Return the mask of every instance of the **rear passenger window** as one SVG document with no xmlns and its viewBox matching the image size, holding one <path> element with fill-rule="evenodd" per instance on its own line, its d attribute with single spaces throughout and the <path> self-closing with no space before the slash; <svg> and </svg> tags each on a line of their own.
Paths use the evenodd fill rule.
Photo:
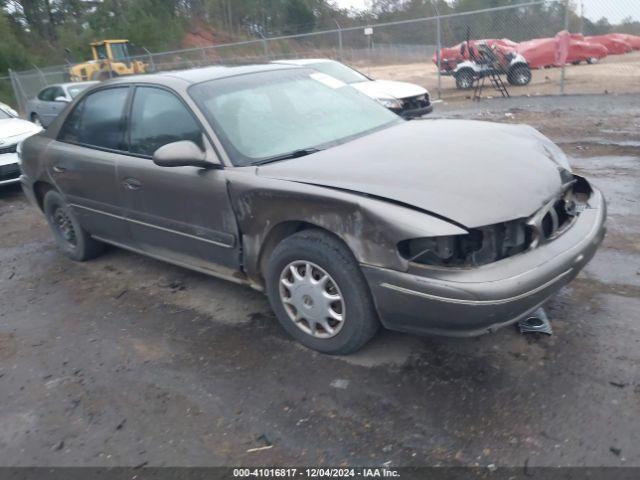
<svg viewBox="0 0 640 480">
<path fill-rule="evenodd" d="M 184 140 L 189 140 L 194 142 L 202 148 L 202 130 L 187 107 L 173 94 L 162 89 L 151 87 L 138 87 L 135 93 L 131 117 L 130 152 L 141 155 L 152 156 L 157 149 L 169 143 Z"/>
<path fill-rule="evenodd" d="M 90 94 L 81 101 L 67 119 L 60 135 L 59 140 L 115 150 L 127 150 L 124 141 L 124 125 L 123 114 L 129 87 L 119 87 L 95 92 Z"/>
</svg>

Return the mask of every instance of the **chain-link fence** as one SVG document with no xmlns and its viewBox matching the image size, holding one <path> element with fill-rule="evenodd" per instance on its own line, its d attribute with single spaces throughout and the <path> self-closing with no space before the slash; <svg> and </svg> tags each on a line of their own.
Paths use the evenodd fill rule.
<svg viewBox="0 0 640 480">
<path fill-rule="evenodd" d="M 141 55 L 131 59 L 144 62 L 148 72 L 194 68 L 212 65 L 260 63 L 287 58 L 330 58 L 340 60 L 375 78 L 413 82 L 424 86 L 437 96 L 450 100 L 463 100 L 472 96 L 469 90 L 461 89 L 456 75 L 461 62 L 483 63 L 476 56 L 480 39 L 495 40 L 490 45 L 498 44 L 500 51 L 523 54 L 531 67 L 530 81 L 525 86 L 508 86 L 511 95 L 542 95 L 571 93 L 640 92 L 640 40 L 622 37 L 615 41 L 609 38 L 584 38 L 580 35 L 592 22 L 581 15 L 570 0 L 532 0 L 520 4 L 455 14 L 439 15 L 434 5 L 434 16 L 360 26 L 297 35 L 262 38 L 236 43 Z M 68 65 L 11 73 L 11 82 L 18 107 L 24 114 L 26 102 L 45 86 L 68 80 Z M 600 1 L 611 18 L 623 19 L 627 14 L 625 3 L 638 0 Z M 640 19 L 624 23 L 626 33 L 640 34 Z M 556 35 L 565 29 L 573 33 L 569 42 L 562 46 Z M 559 63 L 558 51 L 566 47 L 569 53 L 563 64 Z M 460 44 L 469 39 L 473 48 L 463 54 Z M 484 91 L 485 96 L 498 95 L 489 88 Z M 503 72 L 510 81 L 508 61 Z M 0 88 L 7 88 L 5 80 L 0 80 Z"/>
</svg>

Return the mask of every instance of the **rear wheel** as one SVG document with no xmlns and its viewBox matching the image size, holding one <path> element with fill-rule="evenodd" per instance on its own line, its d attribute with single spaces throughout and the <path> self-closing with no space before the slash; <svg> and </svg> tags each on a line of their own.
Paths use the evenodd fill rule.
<svg viewBox="0 0 640 480">
<path fill-rule="evenodd" d="M 318 230 L 306 230 L 295 234 L 280 243 L 270 257 L 266 278 L 268 297 L 280 323 L 291 336 L 307 347 L 327 354 L 348 354 L 357 350 L 370 340 L 379 328 L 379 323 L 369 288 L 357 262 L 350 251 L 340 240 L 325 232 Z"/>
<path fill-rule="evenodd" d="M 57 244 L 69 258 L 78 261 L 84 261 L 93 258 L 101 253 L 104 248 L 104 244 L 93 239 L 80 225 L 75 215 L 59 193 L 54 190 L 50 190 L 44 197 L 43 207 L 46 219 L 53 233 Z"/>
<path fill-rule="evenodd" d="M 463 90 L 467 90 L 472 88 L 475 78 L 475 74 L 472 70 L 468 69 L 464 69 L 459 71 L 455 74 L 456 84 L 457 88 Z"/>
<path fill-rule="evenodd" d="M 595 57 L 591 57 L 586 60 L 588 64 L 593 64 L 598 63 L 599 59 Z"/>
<path fill-rule="evenodd" d="M 510 84 L 516 86 L 523 86 L 529 84 L 532 78 L 532 74 L 530 68 L 526 65 L 519 64 L 521 65 L 516 65 L 511 68 L 507 76 L 507 79 Z"/>
</svg>

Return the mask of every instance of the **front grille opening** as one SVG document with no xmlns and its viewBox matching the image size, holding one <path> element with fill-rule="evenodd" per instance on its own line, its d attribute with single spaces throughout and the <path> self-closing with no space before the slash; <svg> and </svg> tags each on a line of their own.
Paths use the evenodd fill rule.
<svg viewBox="0 0 640 480">
<path fill-rule="evenodd" d="M 20 168 L 18 164 L 12 164 L 8 165 L 0 166 L 0 181 L 4 181 L 18 179 L 21 173 Z"/>
<path fill-rule="evenodd" d="M 17 144 L 13 144 L 13 145 L 6 146 L 4 147 L 0 147 L 0 155 L 4 154 L 15 153 L 17 152 Z"/>
<path fill-rule="evenodd" d="M 403 104 L 403 110 L 405 111 L 416 110 L 428 107 L 430 104 L 430 98 L 428 94 L 423 94 L 425 95 L 421 95 L 404 99 Z"/>
</svg>

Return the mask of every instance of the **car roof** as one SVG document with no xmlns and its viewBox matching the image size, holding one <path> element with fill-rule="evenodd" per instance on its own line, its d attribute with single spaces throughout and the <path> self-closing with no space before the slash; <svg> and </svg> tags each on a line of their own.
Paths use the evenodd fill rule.
<svg viewBox="0 0 640 480">
<path fill-rule="evenodd" d="M 118 83 L 129 83 L 142 82 L 155 83 L 163 85 L 173 83 L 177 80 L 181 80 L 189 84 L 193 84 L 211 80 L 268 71 L 286 70 L 292 68 L 290 66 L 271 64 L 253 64 L 255 65 L 237 66 L 230 67 L 222 66 L 216 66 L 183 70 L 169 71 L 149 74 L 126 76 L 108 80 L 104 82 L 113 84 Z"/>
<path fill-rule="evenodd" d="M 306 66 L 314 64 L 323 63 L 331 63 L 336 61 L 324 58 L 317 58 L 315 59 L 290 59 L 276 60 L 272 62 L 274 64 L 289 65 Z"/>
<path fill-rule="evenodd" d="M 99 83 L 99 81 L 84 81 L 82 82 L 69 82 L 61 83 L 49 84 L 42 88 L 40 91 L 42 91 L 48 88 L 55 87 L 60 87 L 65 88 L 78 85 L 93 85 Z"/>
</svg>

